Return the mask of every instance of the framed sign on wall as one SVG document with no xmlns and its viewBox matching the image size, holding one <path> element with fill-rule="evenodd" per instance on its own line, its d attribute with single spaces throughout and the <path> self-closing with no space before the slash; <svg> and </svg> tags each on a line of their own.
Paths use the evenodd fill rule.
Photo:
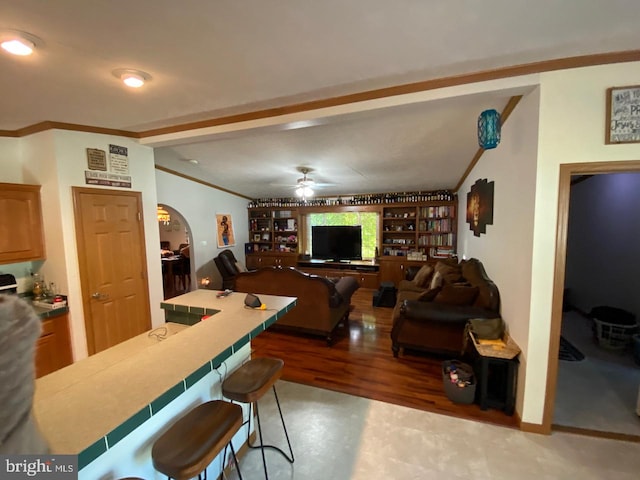
<svg viewBox="0 0 640 480">
<path fill-rule="evenodd" d="M 613 87 L 607 89 L 606 122 L 606 132 L 605 144 L 633 143 L 640 143 L 640 84 L 635 86 Z"/>
</svg>

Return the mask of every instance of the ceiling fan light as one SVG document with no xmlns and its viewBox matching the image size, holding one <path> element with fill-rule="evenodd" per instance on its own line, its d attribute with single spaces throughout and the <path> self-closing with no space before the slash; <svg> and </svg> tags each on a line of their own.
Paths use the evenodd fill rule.
<svg viewBox="0 0 640 480">
<path fill-rule="evenodd" d="M 304 198 L 313 196 L 315 194 L 314 193 L 313 189 L 307 186 L 299 186 L 295 191 L 296 196 Z"/>
<path fill-rule="evenodd" d="M 33 53 L 35 47 L 34 43 L 27 40 L 23 38 L 17 37 L 18 38 L 13 38 L 3 41 L 1 45 L 3 49 L 10 53 L 14 55 L 21 56 L 25 56 L 29 55 Z"/>
</svg>

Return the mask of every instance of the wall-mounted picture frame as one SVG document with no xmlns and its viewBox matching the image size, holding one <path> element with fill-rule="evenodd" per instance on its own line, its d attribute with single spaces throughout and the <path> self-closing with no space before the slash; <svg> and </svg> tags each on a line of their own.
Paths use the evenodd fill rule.
<svg viewBox="0 0 640 480">
<path fill-rule="evenodd" d="M 493 223 L 494 186 L 494 181 L 488 182 L 487 179 L 478 179 L 467 194 L 467 205 L 466 220 L 475 236 L 479 237 L 482 234 L 486 234 L 486 226 Z"/>
<path fill-rule="evenodd" d="M 225 213 L 227 214 L 216 214 L 217 243 L 218 248 L 223 248 L 233 246 L 235 245 L 235 237 L 234 235 L 232 218 L 231 214 Z"/>
<path fill-rule="evenodd" d="M 613 87 L 607 89 L 606 98 L 606 113 L 605 144 L 640 143 L 640 85 Z"/>
</svg>

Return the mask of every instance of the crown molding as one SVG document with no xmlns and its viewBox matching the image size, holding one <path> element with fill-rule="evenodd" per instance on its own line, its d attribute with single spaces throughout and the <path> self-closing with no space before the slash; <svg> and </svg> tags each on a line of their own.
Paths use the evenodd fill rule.
<svg viewBox="0 0 640 480">
<path fill-rule="evenodd" d="M 534 62 L 416 82 L 301 103 L 231 115 L 155 129 L 145 130 L 139 132 L 49 121 L 42 122 L 16 130 L 0 130 L 0 137 L 21 137 L 51 129 L 55 129 L 107 134 L 135 138 L 143 138 L 204 128 L 254 120 L 296 113 L 401 95 L 449 87 L 553 71 L 601 65 L 640 61 L 640 50 L 625 51 L 594 54 Z"/>
<path fill-rule="evenodd" d="M 174 170 L 159 165 L 155 165 L 155 169 L 162 171 L 169 174 L 174 175 L 193 182 L 198 183 L 211 188 L 242 198 L 249 200 L 253 200 L 253 198 L 233 191 L 200 179 L 195 177 L 190 176 Z"/>
</svg>

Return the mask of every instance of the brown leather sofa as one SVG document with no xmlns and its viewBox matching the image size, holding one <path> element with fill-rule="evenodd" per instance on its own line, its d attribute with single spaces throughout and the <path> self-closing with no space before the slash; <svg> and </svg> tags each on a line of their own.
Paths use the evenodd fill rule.
<svg viewBox="0 0 640 480">
<path fill-rule="evenodd" d="M 267 267 L 254 271 L 238 273 L 235 277 L 235 290 L 239 292 L 288 296 L 297 298 L 296 306 L 276 322 L 272 328 L 292 330 L 326 337 L 327 342 L 330 346 L 333 340 L 332 335 L 337 325 L 342 321 L 347 322 L 350 309 L 350 302 L 352 294 L 360 287 L 353 277 L 343 277 L 335 281 L 320 276 L 303 273 L 292 267 L 287 268 L 277 267 Z"/>
<path fill-rule="evenodd" d="M 398 301 L 394 309 L 391 335 L 393 355 L 397 358 L 400 348 L 459 356 L 464 348 L 464 327 L 470 318 L 499 318 L 500 300 L 498 288 L 488 277 L 481 262 L 474 258 L 458 263 L 438 262 L 428 279 L 421 286 L 409 281 L 402 281 L 399 287 Z M 437 282 L 433 280 L 436 275 L 440 277 Z"/>
</svg>

